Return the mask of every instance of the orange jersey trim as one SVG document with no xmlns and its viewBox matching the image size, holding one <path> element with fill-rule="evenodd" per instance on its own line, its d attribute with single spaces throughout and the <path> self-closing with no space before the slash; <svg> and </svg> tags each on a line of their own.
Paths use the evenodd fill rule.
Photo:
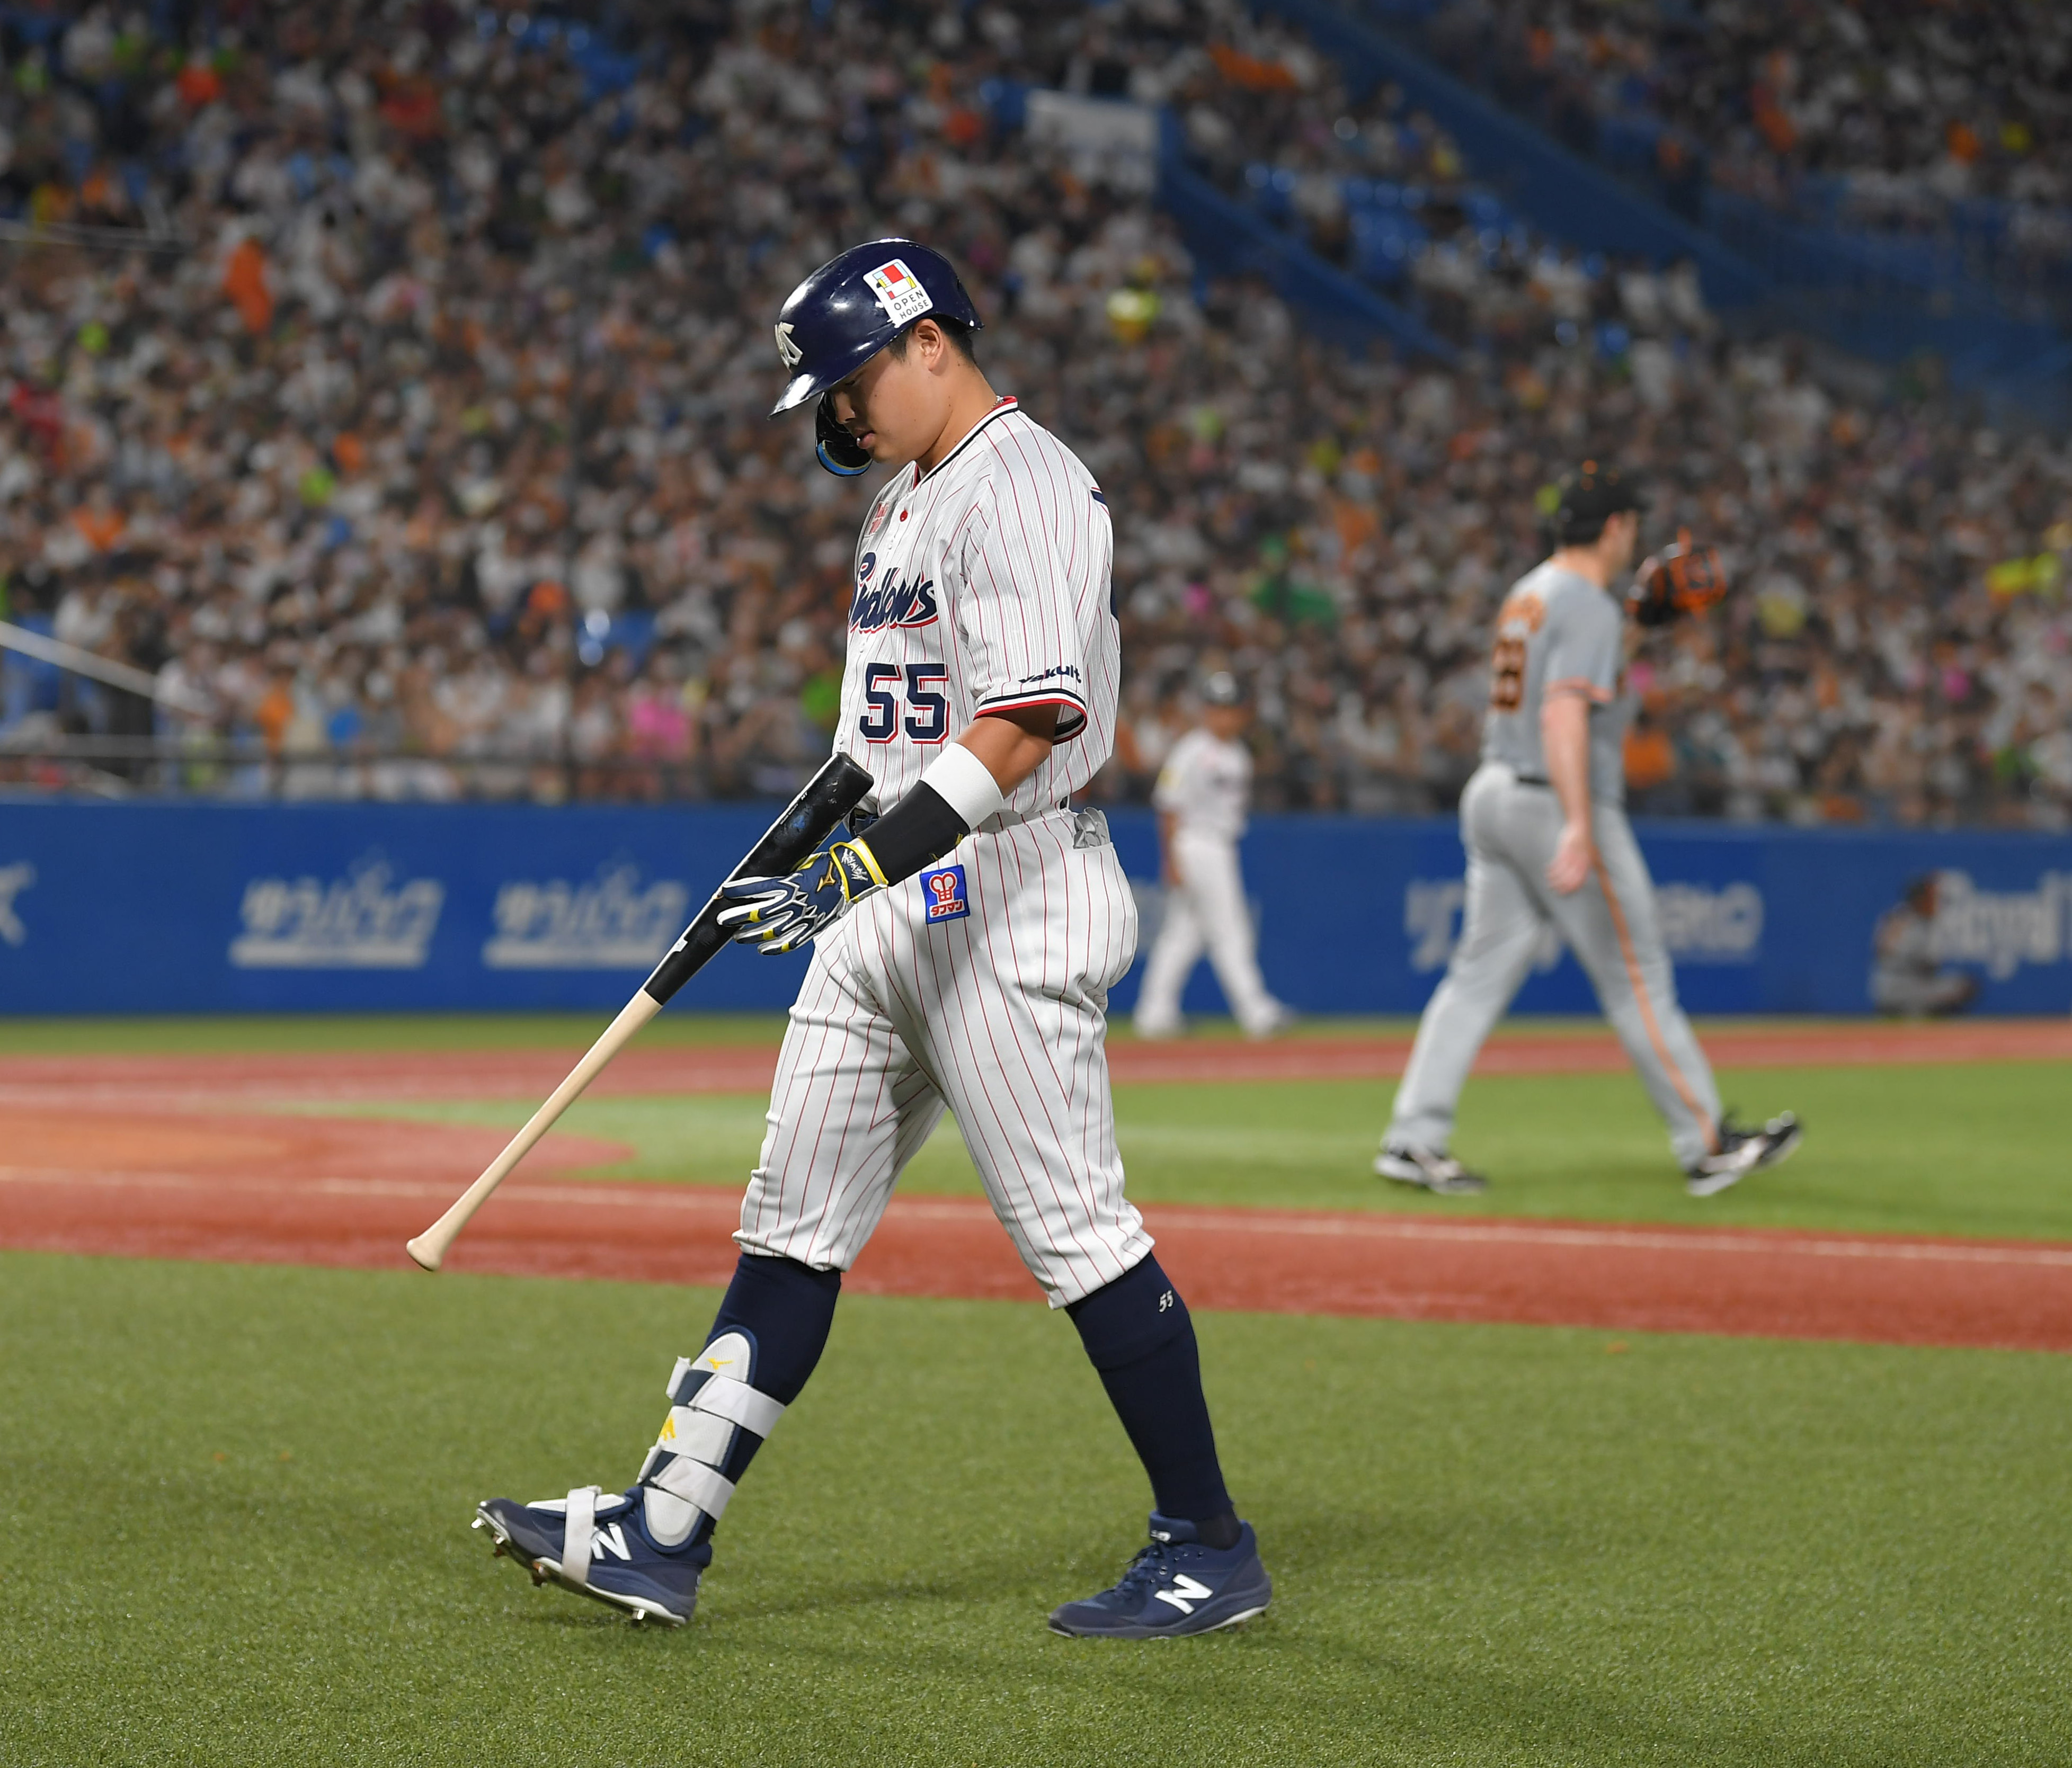
<svg viewBox="0 0 2072 1768">
<path fill-rule="evenodd" d="M 1593 858 L 1593 869 L 1609 909 L 1622 956 L 1651 1046 L 1685 1106 L 1704 1126 L 1709 1147 L 1717 1150 L 1717 1128 L 1710 1115 L 1698 1101 L 1689 1083 L 1668 1049 L 1642 975 L 1626 917 L 1601 856 Z"/>
</svg>

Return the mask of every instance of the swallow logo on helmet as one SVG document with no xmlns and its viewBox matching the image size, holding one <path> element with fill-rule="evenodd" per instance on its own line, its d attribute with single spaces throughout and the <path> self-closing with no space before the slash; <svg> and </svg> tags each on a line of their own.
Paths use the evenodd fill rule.
<svg viewBox="0 0 2072 1768">
<path fill-rule="evenodd" d="M 793 339 L 793 323 L 779 322 L 774 327 L 776 346 L 786 370 L 794 370 L 803 359 L 803 351 Z"/>
</svg>

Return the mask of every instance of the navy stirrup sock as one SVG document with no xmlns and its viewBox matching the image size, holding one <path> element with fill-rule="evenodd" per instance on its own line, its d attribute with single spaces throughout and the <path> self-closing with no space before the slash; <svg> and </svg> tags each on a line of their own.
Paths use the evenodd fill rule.
<svg viewBox="0 0 2072 1768">
<path fill-rule="evenodd" d="M 734 1327 L 747 1331 L 756 1346 L 754 1386 L 787 1407 L 799 1395 L 815 1368 L 828 1337 L 842 1278 L 839 1270 L 818 1270 L 790 1258 L 743 1253 L 705 1342 Z"/>
<path fill-rule="evenodd" d="M 1150 1479 L 1158 1512 L 1194 1524 L 1206 1544 L 1220 1549 L 1236 1544 L 1240 1528 L 1222 1475 L 1201 1380 L 1196 1339 L 1186 1306 L 1153 1257 L 1148 1256 L 1123 1277 L 1066 1308 Z"/>
</svg>

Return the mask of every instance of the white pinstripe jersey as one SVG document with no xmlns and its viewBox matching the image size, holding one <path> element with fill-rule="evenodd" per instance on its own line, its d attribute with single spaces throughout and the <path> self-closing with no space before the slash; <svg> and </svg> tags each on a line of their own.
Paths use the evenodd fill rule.
<svg viewBox="0 0 2072 1768">
<path fill-rule="evenodd" d="M 1048 758 L 1007 797 L 1008 809 L 1026 815 L 1057 806 L 1088 784 L 1112 751 L 1120 670 L 1119 629 L 1112 599 L 1112 529 L 1104 497 L 1083 464 L 1009 399 L 1002 399 L 930 473 L 903 468 L 882 491 L 863 526 L 856 554 L 841 716 L 834 744 L 874 775 L 878 806 L 887 808 L 910 790 L 948 741 L 986 711 L 1048 705 L 1058 708 L 1058 742 Z"/>
</svg>

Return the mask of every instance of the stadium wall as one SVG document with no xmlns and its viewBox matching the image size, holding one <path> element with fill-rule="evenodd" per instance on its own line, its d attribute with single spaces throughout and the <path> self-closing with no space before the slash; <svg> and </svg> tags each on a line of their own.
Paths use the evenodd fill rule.
<svg viewBox="0 0 2072 1768">
<path fill-rule="evenodd" d="M 621 1004 L 714 884 L 767 825 L 770 808 L 103 802 L 0 802 L 0 1013 L 613 1008 Z M 2072 838 L 1971 832 L 1876 832 L 1655 822 L 1641 828 L 1685 1001 L 1700 1013 L 1865 1013 L 1873 928 L 1918 873 L 1944 875 L 1936 941 L 1946 959 L 1981 977 L 1980 1011 L 2058 1014 L 2072 1007 Z M 1464 859 L 1449 818 L 1259 818 L 1244 846 L 1268 982 L 1291 1005 L 1314 1013 L 1408 1013 L 1422 1007 L 1457 936 Z M 804 962 L 726 953 L 683 997 L 696 1007 L 780 1009 L 795 992 Z M 1146 947 L 1160 910 L 1154 828 L 1148 813 L 1124 810 L 1111 819 L 1145 912 Z M 1550 951 L 1519 1002 L 1527 1011 L 1589 1011 L 1589 991 L 1572 959 Z M 1190 1010 L 1219 1011 L 1219 997 L 1205 968 L 1190 986 Z M 1136 973 L 1116 991 L 1119 1011 L 1134 1003 Z"/>
</svg>

